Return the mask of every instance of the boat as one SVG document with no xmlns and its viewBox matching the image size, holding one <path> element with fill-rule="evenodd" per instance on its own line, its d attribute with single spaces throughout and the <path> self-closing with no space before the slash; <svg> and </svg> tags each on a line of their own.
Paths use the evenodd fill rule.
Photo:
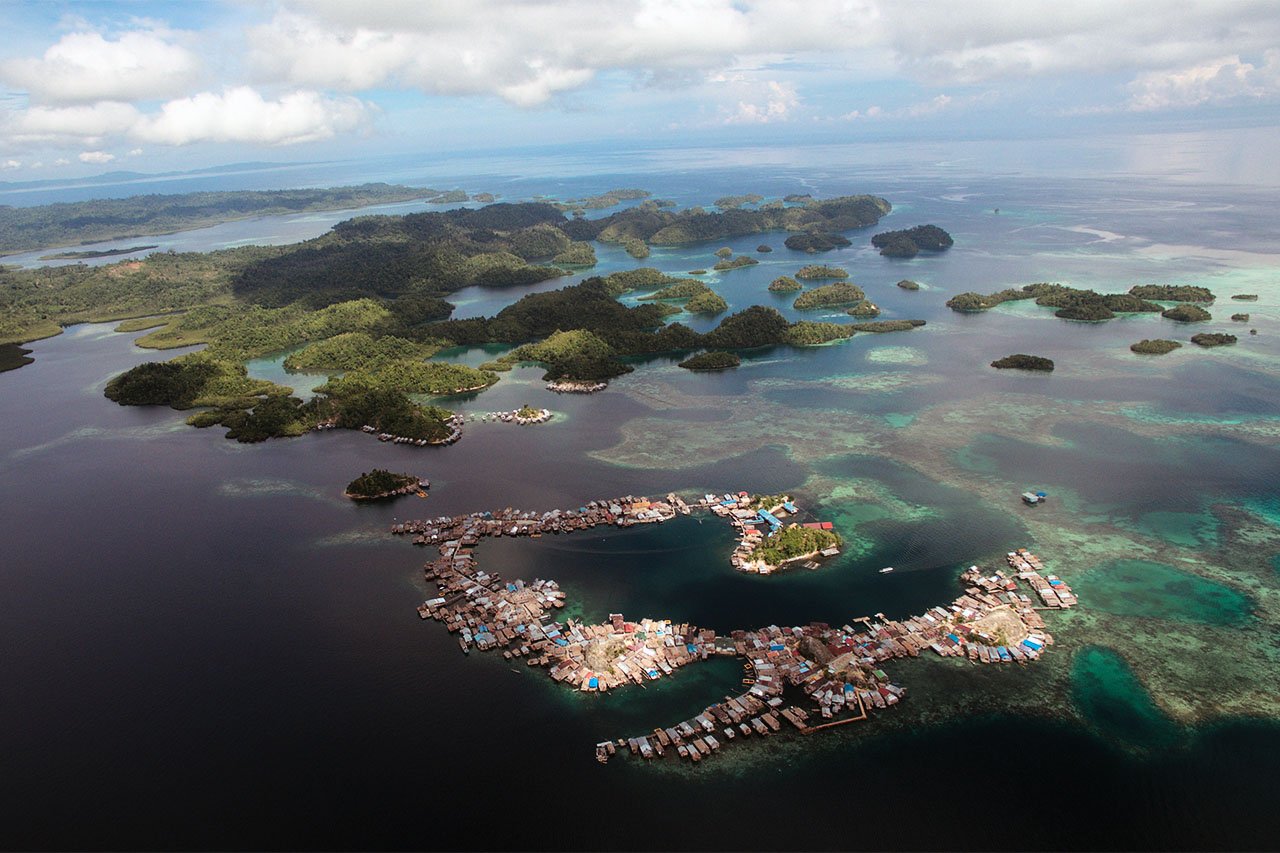
<svg viewBox="0 0 1280 853">
<path fill-rule="evenodd" d="M 884 574 L 890 573 L 894 571 L 894 567 L 886 567 L 879 570 L 879 573 Z"/>
</svg>

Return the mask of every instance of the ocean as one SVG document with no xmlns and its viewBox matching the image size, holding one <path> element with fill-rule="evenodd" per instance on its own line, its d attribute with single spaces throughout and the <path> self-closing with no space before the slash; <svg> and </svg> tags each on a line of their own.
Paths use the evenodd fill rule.
<svg viewBox="0 0 1280 853">
<path fill-rule="evenodd" d="M 762 263 L 705 279 L 734 309 L 771 304 L 792 318 L 837 320 L 836 312 L 797 312 L 766 284 L 810 261 L 844 266 L 889 319 L 926 319 L 924 328 L 810 349 L 750 352 L 735 372 L 693 375 L 658 357 L 591 397 L 547 393 L 536 368 L 518 368 L 484 393 L 440 401 L 466 414 L 545 405 L 557 416 L 541 427 L 472 422 L 452 448 L 405 448 L 338 431 L 244 446 L 183 425 L 184 412 L 116 406 L 101 396 L 110 376 L 156 356 L 106 325 L 82 325 L 31 346 L 35 363 L 0 376 L 0 579 L 0 753 L 4 848 L 666 848 L 1267 849 L 1280 835 L 1271 789 L 1280 759 L 1280 244 L 1273 227 L 1276 192 L 1236 158 L 1153 158 L 1150 140 L 998 149 L 905 144 L 567 153 L 424 164 L 408 158 L 199 178 L 205 190 L 378 180 L 496 192 L 505 200 L 585 195 L 633 185 L 687 206 L 742 192 L 884 195 L 895 211 L 844 249 L 814 257 L 786 250 L 775 233 L 726 242 Z M 845 554 L 818 570 L 759 578 L 730 570 L 731 531 L 708 520 L 480 545 L 479 562 L 508 576 L 556 578 L 577 618 L 661 616 L 723 630 L 912 613 L 956 597 L 960 570 L 1027 545 L 1076 589 L 1081 608 L 1045 618 L 1056 644 L 1031 667 L 982 667 L 936 659 L 894 662 L 891 676 L 909 692 L 899 707 L 825 734 L 741 744 L 698 766 L 594 760 L 594 743 L 676 723 L 741 686 L 738 661 L 712 660 L 641 688 L 587 696 L 491 654 L 461 655 L 454 638 L 413 610 L 429 593 L 420 571 L 429 554 L 385 532 L 395 520 L 512 507 L 542 511 L 613 495 L 789 490 L 846 537 Z M 1082 325 L 1023 301 L 971 316 L 947 310 L 946 298 L 1042 281 L 1117 292 L 1142 283 L 1204 284 L 1219 295 L 1205 329 L 1238 333 L 1238 345 L 1142 358 L 1129 343 L 1198 332 L 1151 314 Z M 352 212 L 251 220 L 144 241 L 191 250 L 311 237 Z M 340 496 L 348 480 L 375 466 L 431 478 L 431 497 L 358 507 Z M 948 229 L 957 243 L 949 252 L 899 262 L 874 253 L 869 233 L 930 222 Z M 718 244 L 657 250 L 643 263 L 605 245 L 591 274 L 647 265 L 675 273 L 711 266 Z M 562 279 L 527 288 L 459 291 L 456 316 L 483 316 Z M 1052 356 L 1058 367 L 1049 377 L 993 371 L 986 363 L 1017 351 Z M 324 377 L 285 374 L 280 356 L 254 361 L 251 371 L 306 390 Z M 106 191 L 64 186 L 5 199 L 26 204 Z M 1032 486 L 1051 494 L 1044 507 L 1026 508 L 1017 495 Z M 493 356 L 493 348 L 445 354 L 472 365 Z M 716 320 L 675 318 L 704 330 Z"/>
</svg>

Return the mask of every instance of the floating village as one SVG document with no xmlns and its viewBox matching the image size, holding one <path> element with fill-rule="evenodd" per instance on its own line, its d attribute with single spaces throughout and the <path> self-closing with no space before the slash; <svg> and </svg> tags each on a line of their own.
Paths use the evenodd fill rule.
<svg viewBox="0 0 1280 853">
<path fill-rule="evenodd" d="M 546 389 L 557 393 L 566 393 L 589 394 L 605 390 L 608 386 L 607 381 L 595 381 L 583 380 L 563 379 L 550 381 L 545 385 Z"/>
<path fill-rule="evenodd" d="M 625 526 L 660 522 L 695 511 L 710 511 L 734 524 L 741 538 L 732 558 L 736 570 L 767 573 L 790 566 L 768 566 L 752 556 L 761 542 L 787 524 L 823 526 L 823 522 L 783 522 L 800 514 L 789 497 L 768 508 L 747 493 L 719 495 L 706 495 L 690 503 L 671 493 L 662 501 L 631 496 L 592 502 L 578 508 L 537 513 L 509 509 L 395 524 L 391 531 L 437 550 L 439 556 L 425 566 L 425 576 L 439 592 L 417 608 L 421 618 L 441 621 L 464 651 L 500 652 L 507 660 L 523 659 L 528 667 L 542 667 L 555 682 L 583 692 L 603 692 L 672 675 L 681 667 L 716 656 L 743 657 L 743 690 L 676 724 L 596 744 L 596 758 L 603 763 L 621 752 L 652 760 L 671 756 L 697 763 L 738 741 L 779 735 L 792 728 L 802 736 L 864 720 L 903 701 L 907 689 L 892 682 L 881 666 L 887 661 L 929 653 L 984 664 L 1026 664 L 1037 659 L 1053 641 L 1040 614 L 1078 604 L 1069 586 L 1024 548 L 1006 554 L 1006 566 L 988 571 L 973 565 L 960 576 L 965 591 L 951 603 L 899 621 L 879 613 L 838 626 L 817 622 L 796 626 L 770 626 L 721 634 L 711 629 L 659 619 L 629 620 L 619 613 L 596 625 L 555 618 L 566 598 L 553 579 L 507 579 L 479 568 L 474 550 L 485 537 L 566 534 L 602 525 Z M 831 554 L 823 552 L 796 559 L 802 566 Z"/>
<path fill-rule="evenodd" d="M 512 423 L 518 425 L 533 425 L 548 422 L 554 414 L 547 408 L 535 409 L 525 407 L 525 408 L 502 412 L 475 413 L 471 416 L 471 420 L 477 422 L 493 422 Z"/>
</svg>

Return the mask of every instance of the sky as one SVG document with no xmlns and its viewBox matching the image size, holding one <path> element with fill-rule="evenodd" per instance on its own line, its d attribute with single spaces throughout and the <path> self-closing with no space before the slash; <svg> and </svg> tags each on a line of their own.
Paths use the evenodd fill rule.
<svg viewBox="0 0 1280 853">
<path fill-rule="evenodd" d="M 432 156 L 467 150 L 591 144 L 754 144 L 909 139 L 980 139 L 1280 125 L 1280 3 L 1275 0 L 490 0 L 81 0 L 0 0 L 0 182 L 68 177 L 120 170 L 151 172 L 250 161 L 308 161 L 410 153 Z"/>
</svg>

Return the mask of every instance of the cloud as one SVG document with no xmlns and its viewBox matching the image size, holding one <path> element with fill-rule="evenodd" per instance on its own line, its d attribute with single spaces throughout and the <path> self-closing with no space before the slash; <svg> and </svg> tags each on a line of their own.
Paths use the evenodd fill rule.
<svg viewBox="0 0 1280 853">
<path fill-rule="evenodd" d="M 736 110 L 723 120 L 725 124 L 762 124 L 788 120 L 800 102 L 794 85 L 776 81 L 769 81 L 765 84 L 762 98 L 754 101 L 739 101 Z"/>
<path fill-rule="evenodd" d="M 1242 61 L 1238 55 L 1221 58 L 1171 71 L 1152 72 L 1141 75 L 1130 84 L 1129 108 L 1135 111 L 1147 111 L 1174 108 L 1186 108 L 1209 104 L 1270 101 L 1280 99 L 1280 49 L 1265 51 L 1261 66 Z"/>
<path fill-rule="evenodd" d="M 181 93 L 194 82 L 200 73 L 201 63 L 192 52 L 166 39 L 163 31 L 135 31 L 121 34 L 116 40 L 110 40 L 96 32 L 75 32 L 65 35 L 38 58 L 17 58 L 0 62 L 0 78 L 11 85 L 25 88 L 33 99 L 43 103 L 86 103 L 105 100 L 122 101 L 160 97 Z"/>
<path fill-rule="evenodd" d="M 21 168 L 23 164 L 19 161 L 14 159 L 9 159 L 0 164 L 0 169 L 7 170 L 12 170 Z"/>
<path fill-rule="evenodd" d="M 101 151 L 87 151 L 79 153 L 78 158 L 82 163 L 99 165 L 109 163 L 116 159 L 115 155 Z"/>
<path fill-rule="evenodd" d="M 848 77 L 907 75 L 919 82 L 946 85 L 1054 74 L 1152 70 L 1199 62 L 1238 51 L 1262 51 L 1280 42 L 1280 19 L 1273 0 L 1131 0 L 1125 4 L 1107 0 L 1013 0 L 972 4 L 958 15 L 951 0 L 809 0 L 800 11 L 792 0 L 567 0 L 534 3 L 523 0 L 473 0 L 465 4 L 425 0 L 283 0 L 273 19 L 249 29 L 250 63 L 261 82 L 356 91 L 379 87 L 413 88 L 437 95 L 492 94 L 519 106 L 535 106 L 608 72 L 630 72 L 645 80 L 696 81 L 701 74 L 754 64 L 759 71 L 818 55 L 836 61 Z"/>
<path fill-rule="evenodd" d="M 358 99 L 350 97 L 325 97 L 313 91 L 296 91 L 269 101 L 252 88 L 243 86 L 229 89 L 219 94 L 207 92 L 165 103 L 157 114 L 143 116 L 130 131 L 130 136 L 143 141 L 174 145 L 182 145 L 198 142 L 249 142 L 282 145 L 320 140 L 355 129 L 367 120 L 368 108 Z"/>
<path fill-rule="evenodd" d="M 250 87 L 235 87 L 220 93 L 206 92 L 166 102 L 155 112 L 145 113 L 129 103 L 112 102 L 60 107 L 35 107 L 15 113 L 0 124 L 0 136 L 12 143 L 58 142 L 96 147 L 107 139 L 122 139 L 171 145 L 183 145 L 201 142 L 242 142 L 285 145 L 324 139 L 362 127 L 370 118 L 370 107 L 350 96 L 330 97 L 311 91 L 297 91 L 269 100 Z M 142 152 L 136 147 L 130 157 Z"/>
<path fill-rule="evenodd" d="M 127 133 L 141 117 L 139 111 L 130 104 L 115 102 L 102 102 L 97 104 L 60 107 L 35 107 L 15 113 L 15 118 L 8 123 L 6 136 L 20 141 L 47 141 L 63 138 L 87 140 Z"/>
</svg>

